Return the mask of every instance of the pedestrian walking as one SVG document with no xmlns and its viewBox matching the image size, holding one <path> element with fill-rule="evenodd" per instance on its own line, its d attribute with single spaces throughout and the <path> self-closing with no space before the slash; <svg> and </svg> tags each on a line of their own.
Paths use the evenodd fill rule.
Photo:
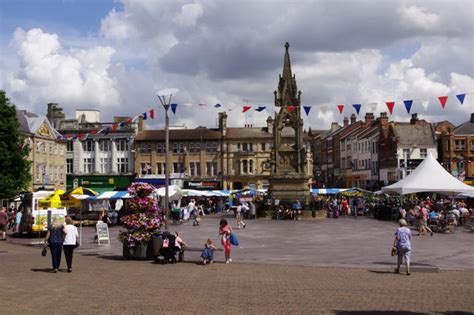
<svg viewBox="0 0 474 315">
<path fill-rule="evenodd" d="M 406 267 L 406 274 L 410 276 L 410 268 L 411 246 L 411 232 L 409 228 L 407 228 L 407 223 L 405 219 L 399 219 L 399 226 L 396 231 L 395 235 L 394 244 L 393 246 L 397 248 L 397 267 L 395 270 L 396 273 L 400 273 L 400 266 L 405 259 Z"/>
<path fill-rule="evenodd" d="M 67 216 L 65 219 L 66 226 L 65 226 L 63 231 L 64 233 L 64 240 L 63 247 L 67 265 L 67 272 L 72 272 L 72 268 L 73 252 L 75 248 L 79 246 L 78 239 L 79 241 L 79 236 L 77 228 L 73 224 L 71 217 Z"/>
<path fill-rule="evenodd" d="M 6 241 L 6 231 L 8 223 L 8 215 L 5 210 L 5 207 L 1 207 L 0 210 L 0 232 L 2 233 L 2 237 L 1 239 L 2 241 Z"/>
<path fill-rule="evenodd" d="M 243 205 L 239 204 L 236 210 L 236 214 L 237 228 L 240 230 L 242 225 L 244 229 L 246 226 L 245 222 L 243 221 L 242 214 L 242 206 Z"/>
<path fill-rule="evenodd" d="M 230 251 L 231 246 L 229 238 L 231 233 L 232 233 L 232 227 L 230 226 L 225 218 L 220 219 L 219 228 L 219 234 L 221 237 L 221 243 L 224 248 L 225 258 L 225 263 L 227 264 L 232 262 L 230 255 L 231 249 Z"/>
<path fill-rule="evenodd" d="M 52 268 L 54 273 L 58 272 L 60 267 L 62 250 L 63 240 L 64 242 L 63 236 L 63 232 L 64 228 L 60 221 L 58 217 L 54 217 L 52 224 L 49 227 L 45 239 L 45 243 L 49 244 L 52 261 Z"/>
<path fill-rule="evenodd" d="M 10 214 L 10 218 L 8 224 L 8 229 L 13 229 L 15 225 L 16 214 L 16 210 L 13 208 L 12 207 Z"/>
</svg>

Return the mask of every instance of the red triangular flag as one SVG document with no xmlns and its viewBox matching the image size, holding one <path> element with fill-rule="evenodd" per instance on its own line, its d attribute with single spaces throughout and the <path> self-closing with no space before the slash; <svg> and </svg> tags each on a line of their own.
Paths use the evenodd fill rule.
<svg viewBox="0 0 474 315">
<path fill-rule="evenodd" d="M 112 130 L 112 132 L 116 132 L 117 128 L 117 124 L 112 124 L 111 132 Z"/>
<path fill-rule="evenodd" d="M 386 102 L 386 104 L 390 113 L 391 114 L 392 114 L 395 103 L 396 102 Z"/>
<path fill-rule="evenodd" d="M 243 112 L 245 112 L 249 110 L 250 108 L 251 110 L 251 106 L 243 106 Z"/>
<path fill-rule="evenodd" d="M 340 114 L 342 114 L 344 109 L 344 105 L 337 105 L 337 107 L 339 111 Z"/>
<path fill-rule="evenodd" d="M 150 113 L 150 118 L 153 119 L 154 119 L 154 109 L 152 109 L 148 112 Z"/>
<path fill-rule="evenodd" d="M 94 135 L 92 134 L 97 134 L 97 130 L 94 130 L 90 131 L 90 135 L 91 134 Z"/>
<path fill-rule="evenodd" d="M 296 110 L 296 106 L 288 106 L 287 109 L 289 112 Z"/>
<path fill-rule="evenodd" d="M 128 124 L 132 123 L 133 119 L 131 117 L 127 119 L 126 122 Z"/>
<path fill-rule="evenodd" d="M 446 102 L 448 98 L 448 96 L 442 96 L 438 97 L 439 100 L 443 109 L 445 108 Z"/>
</svg>

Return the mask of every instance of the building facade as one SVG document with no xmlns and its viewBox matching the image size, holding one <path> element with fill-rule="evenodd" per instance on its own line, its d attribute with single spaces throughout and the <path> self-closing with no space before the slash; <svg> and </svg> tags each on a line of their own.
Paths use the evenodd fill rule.
<svg viewBox="0 0 474 315">
<path fill-rule="evenodd" d="M 437 144 L 435 130 L 433 125 L 423 120 L 418 119 L 417 114 L 412 114 L 411 122 L 389 122 L 385 112 L 381 116 L 380 145 L 379 158 L 380 166 L 379 170 L 380 181 L 386 185 L 400 180 L 405 177 L 419 165 L 428 154 L 432 154 L 434 158 L 438 158 Z"/>
<path fill-rule="evenodd" d="M 472 113 L 469 121 L 466 122 L 454 128 L 450 128 L 441 133 L 439 137 L 440 157 L 442 164 L 451 174 L 467 184 L 474 185 L 474 113 Z"/>
<path fill-rule="evenodd" d="M 17 110 L 17 116 L 20 126 L 20 132 L 25 138 L 25 145 L 30 146 L 30 151 L 28 159 L 32 162 L 30 170 L 32 179 L 30 191 L 66 189 L 66 143 L 62 138 L 58 131 L 53 127 L 45 116 L 41 116 L 24 110 Z"/>
<path fill-rule="evenodd" d="M 66 119 L 63 110 L 57 104 L 52 103 L 48 105 L 48 118 L 66 139 L 66 161 L 67 189 L 83 186 L 99 191 L 126 190 L 134 177 L 134 139 L 141 123 L 130 123 L 117 129 L 117 124 L 128 119 L 128 117 L 115 117 L 113 122 L 100 122 L 100 112 L 96 110 L 76 110 L 76 117 L 72 119 Z M 106 130 L 99 134 L 98 130 Z"/>
</svg>

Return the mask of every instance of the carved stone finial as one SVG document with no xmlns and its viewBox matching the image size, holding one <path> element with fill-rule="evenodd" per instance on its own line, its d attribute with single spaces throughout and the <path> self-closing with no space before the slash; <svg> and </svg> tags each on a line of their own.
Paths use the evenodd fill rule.
<svg viewBox="0 0 474 315">
<path fill-rule="evenodd" d="M 286 42 L 284 46 L 285 46 L 286 50 L 288 50 L 289 46 L 290 46 L 288 42 Z"/>
</svg>

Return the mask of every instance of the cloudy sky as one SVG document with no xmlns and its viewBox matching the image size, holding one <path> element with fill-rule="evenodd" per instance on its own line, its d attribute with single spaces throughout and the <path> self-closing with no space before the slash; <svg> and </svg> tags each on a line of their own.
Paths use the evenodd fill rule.
<svg viewBox="0 0 474 315">
<path fill-rule="evenodd" d="M 149 128 L 162 128 L 164 113 L 155 95 L 156 90 L 172 86 L 181 90 L 172 99 L 179 105 L 176 115 L 171 115 L 171 124 L 176 125 L 215 127 L 218 110 L 212 107 L 217 103 L 222 104 L 229 114 L 229 126 L 241 126 L 246 123 L 263 126 L 267 117 L 273 114 L 273 92 L 277 86 L 283 63 L 284 43 L 289 41 L 292 67 L 302 94 L 302 105 L 312 106 L 309 115 L 304 117 L 305 128 L 324 129 L 333 121 L 343 121 L 336 105 L 345 104 L 344 116 L 354 113 L 353 104 L 362 104 L 360 119 L 368 110 L 375 109 L 376 115 L 387 110 L 385 102 L 396 101 L 392 119 L 405 121 L 409 119 L 402 100 L 414 100 L 412 111 L 428 121 L 449 120 L 456 124 L 466 121 L 474 108 L 474 2 L 466 0 L 440 1 L 364 1 L 360 0 L 302 1 L 234 1 L 72 0 L 1 0 L 0 5 L 0 85 L 17 106 L 45 115 L 47 102 L 58 102 L 70 117 L 77 108 L 100 109 L 102 120 L 111 120 L 113 116 L 126 115 L 134 116 L 154 107 L 158 117 L 149 123 Z M 267 111 L 242 113 L 242 105 L 267 106 Z M 468 93 L 462 106 L 455 96 L 462 93 Z M 447 95 L 446 108 L 441 107 L 438 97 Z M 205 108 L 195 104 L 209 104 Z"/>
</svg>

